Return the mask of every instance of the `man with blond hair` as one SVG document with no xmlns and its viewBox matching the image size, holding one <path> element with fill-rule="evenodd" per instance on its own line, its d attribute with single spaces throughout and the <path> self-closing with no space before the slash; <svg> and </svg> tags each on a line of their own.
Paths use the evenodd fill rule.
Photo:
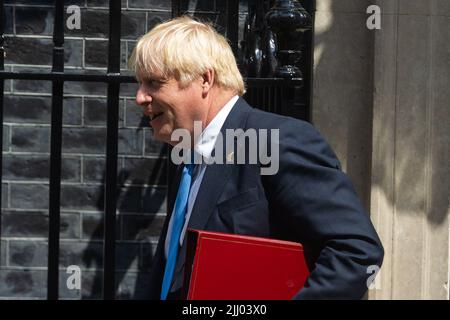
<svg viewBox="0 0 450 320">
<path fill-rule="evenodd" d="M 367 292 L 368 267 L 381 266 L 383 255 L 382 245 L 347 176 L 341 171 L 339 162 L 328 144 L 309 123 L 292 118 L 269 113 L 250 107 L 242 97 L 245 91 L 244 83 L 227 40 L 209 25 L 186 17 L 180 17 L 157 25 L 139 40 L 129 61 L 139 82 L 136 101 L 150 118 L 150 123 L 155 138 L 176 147 L 180 144 L 187 160 L 200 155 L 204 161 L 194 163 L 187 161 L 178 166 L 173 194 L 168 194 L 168 213 L 154 258 L 149 289 L 151 299 L 180 299 L 184 272 L 187 228 L 206 230 L 294 241 L 303 243 L 312 271 L 304 286 L 292 299 L 359 299 Z M 262 174 L 262 163 L 233 163 L 233 154 L 221 149 L 223 137 L 228 130 L 256 130 L 278 133 L 267 136 L 266 148 L 258 137 L 258 148 L 277 149 L 277 171 L 270 174 Z M 211 159 L 218 154 L 224 154 L 227 163 L 214 163 Z M 191 135 L 188 141 L 176 133 L 180 130 Z M 238 149 L 249 152 L 250 148 L 239 143 Z M 196 124 L 200 125 L 200 133 L 195 133 Z"/>
</svg>

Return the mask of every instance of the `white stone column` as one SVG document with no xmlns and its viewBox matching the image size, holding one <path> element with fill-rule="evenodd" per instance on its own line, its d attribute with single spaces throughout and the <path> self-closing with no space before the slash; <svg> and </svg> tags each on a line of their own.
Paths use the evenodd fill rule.
<svg viewBox="0 0 450 320">
<path fill-rule="evenodd" d="M 369 299 L 449 299 L 449 194 L 450 165 L 449 161 L 450 129 L 450 0 L 317 0 L 315 32 L 313 102 L 313 123 L 330 143 L 342 162 L 344 171 L 350 176 L 371 217 L 385 247 L 385 259 L 379 277 L 378 289 L 369 290 Z M 381 30 L 366 29 L 367 7 L 374 4 L 381 7 Z"/>
<path fill-rule="evenodd" d="M 317 0 L 315 19 L 315 34 L 312 122 L 323 135 L 333 148 L 341 162 L 344 171 L 348 174 L 367 210 L 370 206 L 370 181 L 372 128 L 373 74 L 373 32 L 366 28 L 366 10 L 373 0 Z"/>
<path fill-rule="evenodd" d="M 450 0 L 385 0 L 377 2 L 382 10 L 382 29 L 375 32 L 374 66 L 373 143 L 372 162 L 371 217 L 381 237 L 385 250 L 385 259 L 380 275 L 380 289 L 370 291 L 369 297 L 375 299 L 449 299 L 448 281 L 449 277 L 449 180 L 450 76 Z"/>
</svg>

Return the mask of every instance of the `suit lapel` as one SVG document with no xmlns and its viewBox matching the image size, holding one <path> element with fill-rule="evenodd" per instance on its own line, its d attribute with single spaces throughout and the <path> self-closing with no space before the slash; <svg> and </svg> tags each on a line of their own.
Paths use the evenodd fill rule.
<svg viewBox="0 0 450 320">
<path fill-rule="evenodd" d="M 229 178 L 234 167 L 233 165 L 217 164 L 210 164 L 212 165 L 207 165 L 203 179 L 196 198 L 189 223 L 189 228 L 198 229 L 203 229 L 206 225 L 210 216 L 213 212 L 219 198 Z M 226 129 L 244 128 L 244 126 L 248 113 L 251 109 L 245 101 L 241 98 L 239 98 L 229 114 L 221 129 L 221 133 L 224 139 L 224 147 L 225 145 L 225 135 Z M 225 146 L 222 150 L 215 150 L 215 152 L 222 152 L 222 159 L 226 162 Z"/>
</svg>

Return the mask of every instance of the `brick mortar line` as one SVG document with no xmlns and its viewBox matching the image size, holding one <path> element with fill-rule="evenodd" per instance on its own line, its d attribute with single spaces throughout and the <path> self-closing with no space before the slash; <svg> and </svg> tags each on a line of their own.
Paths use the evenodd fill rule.
<svg viewBox="0 0 450 320">
<path fill-rule="evenodd" d="M 411 16 L 416 17 L 414 16 L 421 17 L 450 17 L 450 14 L 446 14 L 426 13 L 383 13 L 383 8 L 382 8 L 380 16 L 382 17 L 385 16 Z M 364 11 L 358 12 L 360 11 L 338 11 L 320 10 L 316 10 L 316 13 L 320 13 L 339 14 L 347 14 L 356 15 L 369 16 L 369 14 Z"/>
<path fill-rule="evenodd" d="M 82 156 L 85 158 L 101 158 L 103 161 L 105 157 L 106 158 L 105 154 L 98 155 L 94 154 L 72 153 L 62 153 L 63 158 L 64 157 L 72 157 L 77 158 Z M 3 151 L 3 155 L 13 155 L 46 156 L 50 156 L 50 153 L 43 153 L 31 151 L 29 152 L 25 151 L 23 152 L 17 151 L 13 151 L 9 152 Z M 153 160 L 160 159 L 167 160 L 167 156 L 159 157 L 155 155 L 153 156 L 145 156 L 143 157 L 139 155 L 119 155 L 120 158 L 127 159 L 134 159 L 132 160 L 139 159 L 146 160 L 155 159 Z M 93 159 L 88 159 L 91 160 Z"/>
<path fill-rule="evenodd" d="M 48 93 L 41 93 L 21 92 L 11 92 L 11 94 L 4 95 L 7 96 L 13 96 L 22 97 L 20 96 L 29 97 L 52 97 L 52 95 Z M 82 98 L 84 97 L 90 99 L 90 98 L 95 99 L 106 99 L 107 97 L 108 96 L 97 95 L 77 94 L 66 94 L 62 97 L 65 98 Z M 131 96 L 121 96 L 121 99 L 125 98 L 132 99 L 130 98 L 135 98 Z M 149 127 L 141 127 L 144 128 L 151 128 Z"/>
<path fill-rule="evenodd" d="M 0 270 L 5 271 L 47 271 L 47 267 L 27 266 L 1 266 Z M 88 268 L 80 267 L 82 271 L 89 272 L 96 272 L 100 270 L 103 270 L 103 267 L 95 268 L 90 267 Z M 129 272 L 132 274 L 144 273 L 148 273 L 151 271 L 145 271 L 147 272 L 139 271 L 142 269 L 138 267 L 139 268 L 134 268 Z M 60 271 L 64 271 L 64 272 L 68 269 L 64 267 L 59 267 L 58 270 Z M 118 271 L 123 272 L 129 270 L 127 269 L 116 269 L 116 273 Z M 10 297 L 0 297 L 0 300 L 4 298 L 12 298 Z M 23 297 L 24 299 L 28 299 L 28 297 Z M 143 270 L 147 269 L 149 268 L 143 268 L 145 269 Z"/>
<path fill-rule="evenodd" d="M 130 217 L 132 216 L 146 218 L 162 218 L 167 216 L 167 212 L 155 212 L 157 213 L 149 212 L 144 212 L 122 211 L 119 209 L 116 213 L 117 215 L 125 217 Z M 44 217 L 48 215 L 48 209 L 44 208 L 40 209 L 36 209 L 30 208 L 31 209 L 19 208 L 1 208 L 6 212 L 16 215 L 35 214 L 41 213 Z M 104 214 L 104 212 L 97 209 L 95 210 L 81 209 L 69 209 L 61 208 L 61 214 L 68 215 L 80 215 L 80 220 L 85 215 L 96 215 L 100 216 Z"/>
<path fill-rule="evenodd" d="M 31 64 L 9 63 L 5 63 L 5 68 L 8 67 L 16 67 L 28 69 L 32 68 L 37 69 L 44 69 L 49 72 L 51 72 L 51 65 L 35 64 Z M 105 71 L 108 69 L 105 67 L 83 67 L 77 66 L 65 65 L 65 70 L 91 71 Z M 121 71 L 125 71 L 130 69 L 125 68 L 121 68 Z M 15 80 L 28 80 L 26 79 L 12 79 Z M 40 80 L 43 81 L 52 81 L 50 80 Z M 71 82 L 77 82 L 79 81 L 69 81 Z M 100 81 L 96 83 L 103 83 Z M 134 74 L 130 74 L 131 77 Z M 125 84 L 129 84 L 127 83 L 122 83 Z M 103 73 L 100 74 L 103 75 Z"/>
<path fill-rule="evenodd" d="M 53 40 L 53 35 L 49 34 L 9 34 L 5 33 L 4 36 L 7 37 L 23 39 L 36 39 L 49 40 Z M 90 38 L 91 37 L 73 36 L 69 36 L 64 36 L 64 40 L 73 40 L 80 41 L 84 39 Z M 108 38 L 98 37 L 92 37 L 93 40 L 99 39 L 100 40 L 108 40 Z M 131 40 L 133 39 L 130 39 L 125 38 L 120 40 L 123 40 L 121 41 Z M 63 45 L 64 46 L 65 42 Z"/>
<path fill-rule="evenodd" d="M 86 182 L 84 178 L 85 169 L 84 166 L 84 156 L 82 155 L 78 158 L 80 161 L 80 183 L 84 184 Z"/>
<path fill-rule="evenodd" d="M 8 126 L 9 130 L 8 148 L 8 152 L 12 152 L 12 127 L 14 126 L 10 125 L 12 126 Z M 5 125 L 5 124 L 6 123 L 2 124 Z"/>
<path fill-rule="evenodd" d="M 149 8 L 129 7 L 128 1 L 127 0 L 127 4 L 124 8 L 121 4 L 121 11 L 131 12 L 133 11 L 137 11 L 160 12 L 166 12 L 171 13 L 171 9 L 159 9 Z M 15 8 L 15 7 L 35 9 L 36 8 L 50 9 L 54 9 L 54 6 L 50 5 L 34 4 L 4 4 L 5 8 L 10 7 Z M 80 8 L 88 10 L 88 9 L 99 10 L 108 10 L 110 6 L 91 6 L 86 3 L 83 5 L 76 5 L 80 7 Z M 71 5 L 69 5 L 64 4 L 65 14 L 67 14 L 67 7 Z M 197 12 L 201 12 L 203 13 L 204 11 L 194 11 Z M 205 11 L 205 12 L 209 12 L 210 11 Z"/>
<path fill-rule="evenodd" d="M 49 186 L 48 179 L 42 178 L 37 178 L 33 180 L 16 180 L 4 179 L 3 182 L 6 183 L 10 183 L 16 185 L 36 185 Z M 75 182 L 62 180 L 61 187 L 67 186 L 71 187 L 75 186 L 86 187 L 100 187 L 104 185 L 104 183 L 100 183 L 90 182 L 83 184 L 77 181 Z M 125 184 L 118 184 L 117 187 L 139 187 L 157 189 L 165 189 L 168 187 L 165 185 L 160 185 L 138 184 L 131 184 L 127 183 Z"/>
<path fill-rule="evenodd" d="M 22 214 L 33 213 L 43 213 L 44 215 L 48 215 L 48 209 L 36 209 L 30 208 L 32 209 L 16 208 L 1 208 L 5 211 L 11 212 L 18 215 Z M 157 218 L 158 217 L 165 217 L 167 213 L 163 212 L 155 213 L 123 212 L 119 212 L 123 216 L 132 216 L 153 217 Z M 61 209 L 61 214 L 79 215 L 86 214 L 91 215 L 95 214 L 96 215 L 100 215 L 104 213 L 103 211 L 99 211 L 77 210 L 67 210 Z"/>
<path fill-rule="evenodd" d="M 6 246 L 6 251 L 5 249 L 6 255 L 6 265 L 8 266 L 10 265 L 10 261 L 9 256 L 10 256 L 10 252 L 9 247 L 10 249 L 9 241 L 7 241 Z"/>
<path fill-rule="evenodd" d="M 49 93 L 45 93 L 27 92 L 11 92 L 11 93 L 4 95 L 6 96 L 21 97 L 42 97 L 47 98 L 53 96 Z M 63 98 L 77 98 L 98 99 L 105 99 L 106 101 L 107 96 L 98 95 L 78 94 L 69 93 L 63 95 Z M 136 97 L 130 96 L 120 96 L 120 100 L 127 99 L 133 99 Z M 151 128 L 149 127 L 142 127 L 145 128 Z M 28 80 L 31 81 L 33 80 Z"/>
<path fill-rule="evenodd" d="M 36 127 L 51 128 L 51 124 L 43 123 L 20 122 L 10 122 L 6 121 L 2 124 L 11 126 L 24 128 L 27 127 Z M 71 129 L 69 128 L 88 129 L 104 129 L 108 128 L 106 126 L 98 125 L 88 125 L 84 124 L 84 125 L 63 124 L 63 129 L 66 128 Z M 123 127 L 119 126 L 119 130 L 122 129 L 122 131 L 128 130 L 132 130 L 133 132 L 138 131 L 142 131 L 145 127 L 121 126 Z"/>
<path fill-rule="evenodd" d="M 15 12 L 16 10 L 14 6 L 12 9 L 13 18 L 12 16 L 13 20 L 13 36 L 17 35 L 16 34 L 16 12 Z"/>
<path fill-rule="evenodd" d="M 8 193 L 8 207 L 11 207 L 11 184 L 9 183 L 7 183 Z"/>
<path fill-rule="evenodd" d="M 3 151 L 2 155 L 30 155 L 37 156 L 42 155 L 49 156 L 49 153 L 39 153 L 34 151 L 32 152 L 23 152 L 13 151 L 10 153 L 6 151 Z M 105 158 L 105 154 L 85 154 L 90 157 L 94 158 L 96 157 L 101 158 Z M 154 159 L 158 159 L 157 155 L 149 159 L 148 157 L 144 158 L 140 156 L 132 159 L 141 159 L 145 160 Z M 77 157 L 82 155 L 76 154 L 68 154 L 64 153 L 63 156 L 72 157 Z M 123 155 L 124 154 L 120 154 L 117 156 L 122 157 Z M 168 158 L 164 157 L 163 159 L 164 161 Z"/>
<path fill-rule="evenodd" d="M 9 208 L 3 208 L 3 210 L 8 212 L 20 215 L 20 214 L 39 213 L 43 213 L 45 217 L 46 216 L 48 215 L 48 210 L 40 209 L 33 209 L 15 208 L 7 209 Z M 72 215 L 77 214 L 81 214 L 81 212 L 66 212 L 62 210 L 61 209 L 61 214 L 70 214 Z"/>
<path fill-rule="evenodd" d="M 75 238 L 64 238 L 60 240 L 65 244 L 82 244 L 84 245 L 93 243 L 94 244 L 103 244 L 103 238 L 83 238 L 79 239 Z M 39 241 L 39 243 L 48 243 L 48 237 L 6 237 L 9 242 L 13 241 L 16 242 L 24 242 Z M 153 244 L 158 242 L 158 236 L 153 236 L 154 240 L 150 242 L 143 242 L 140 240 L 116 240 L 116 244 L 123 244 L 142 245 L 140 244 L 148 245 Z"/>
<path fill-rule="evenodd" d="M 82 40 L 82 68 L 85 69 L 86 69 L 85 54 L 86 56 L 86 40 L 84 37 Z"/>
</svg>

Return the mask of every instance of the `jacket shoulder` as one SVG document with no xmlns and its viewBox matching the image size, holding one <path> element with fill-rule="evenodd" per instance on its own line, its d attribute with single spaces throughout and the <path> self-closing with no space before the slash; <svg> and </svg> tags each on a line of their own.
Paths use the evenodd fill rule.
<svg viewBox="0 0 450 320">
<path fill-rule="evenodd" d="M 335 153 L 327 141 L 315 127 L 310 123 L 306 121 L 290 117 L 272 113 L 250 107 L 251 109 L 248 113 L 246 124 L 246 130 L 251 128 L 258 130 L 262 129 L 273 130 L 277 130 L 279 139 L 280 152 L 292 151 L 292 147 L 296 149 L 298 154 L 302 154 L 306 158 L 314 162 L 318 162 L 325 166 L 329 166 L 341 169 L 341 165 Z"/>
<path fill-rule="evenodd" d="M 306 121 L 287 116 L 282 115 L 269 112 L 258 109 L 250 106 L 246 123 L 246 129 L 252 128 L 257 129 L 280 129 L 280 135 L 289 134 L 287 135 L 293 134 L 299 139 L 311 137 L 320 137 L 323 139 L 320 134 L 315 128 L 312 124 Z"/>
</svg>

